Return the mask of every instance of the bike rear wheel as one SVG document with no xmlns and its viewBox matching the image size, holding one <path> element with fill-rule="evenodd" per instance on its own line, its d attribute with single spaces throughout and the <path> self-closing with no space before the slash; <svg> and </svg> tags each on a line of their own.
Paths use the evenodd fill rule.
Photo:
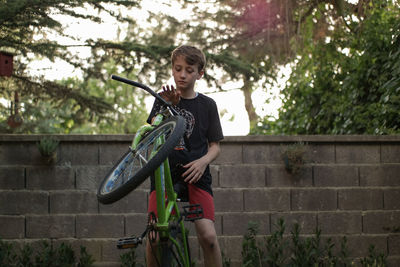
<svg viewBox="0 0 400 267">
<path fill-rule="evenodd" d="M 154 129 L 145 135 L 143 139 L 138 144 L 135 150 L 128 150 L 123 156 L 104 178 L 98 190 L 97 195 L 98 201 L 104 204 L 109 204 L 119 200 L 144 182 L 161 164 L 173 150 L 183 136 L 185 128 L 185 120 L 179 116 L 175 116 L 167 119 Z"/>
<path fill-rule="evenodd" d="M 184 257 L 184 248 L 183 235 L 179 224 L 174 224 L 170 229 L 170 233 L 171 237 L 175 240 L 175 243 L 172 242 L 172 240 L 168 240 L 168 242 L 161 243 L 161 266 L 166 267 L 184 267 L 186 266 L 182 257 Z M 191 262 L 190 256 L 189 243 L 188 245 L 187 231 L 185 237 L 188 249 L 189 263 Z"/>
</svg>

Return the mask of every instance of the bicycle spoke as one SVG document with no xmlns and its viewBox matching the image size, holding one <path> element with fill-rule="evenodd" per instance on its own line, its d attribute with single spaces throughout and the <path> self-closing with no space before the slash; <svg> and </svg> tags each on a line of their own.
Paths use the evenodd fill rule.
<svg viewBox="0 0 400 267">
<path fill-rule="evenodd" d="M 148 163 L 147 159 L 143 156 L 140 154 L 139 153 L 139 157 L 146 165 Z M 141 166 L 143 166 L 142 163 Z"/>
</svg>

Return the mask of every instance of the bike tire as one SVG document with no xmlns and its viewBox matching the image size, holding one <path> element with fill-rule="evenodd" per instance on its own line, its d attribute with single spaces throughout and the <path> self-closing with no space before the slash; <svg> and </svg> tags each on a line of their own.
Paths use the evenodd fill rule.
<svg viewBox="0 0 400 267">
<path fill-rule="evenodd" d="M 143 183 L 165 160 L 182 138 L 185 130 L 185 120 L 180 116 L 174 116 L 167 119 L 154 129 L 145 135 L 138 144 L 135 150 L 126 152 L 104 178 L 98 189 L 97 196 L 99 202 L 103 204 L 110 204 L 119 200 Z M 159 137 L 165 135 L 165 141 L 161 144 L 158 143 Z M 149 155 L 154 148 L 157 152 L 153 155 Z"/>
<path fill-rule="evenodd" d="M 183 259 L 181 259 L 177 250 L 178 248 L 173 244 L 171 240 L 168 240 L 168 242 L 161 243 L 161 266 L 166 267 L 185 267 L 185 265 L 183 261 Z M 184 249 L 183 236 L 181 232 L 179 224 L 176 224 L 174 229 L 170 228 L 170 233 L 177 243 L 182 253 L 184 252 Z M 188 241 L 188 237 L 186 233 L 186 241 L 188 248 L 189 256 L 189 260 L 190 264 L 191 264 L 189 244 Z"/>
</svg>

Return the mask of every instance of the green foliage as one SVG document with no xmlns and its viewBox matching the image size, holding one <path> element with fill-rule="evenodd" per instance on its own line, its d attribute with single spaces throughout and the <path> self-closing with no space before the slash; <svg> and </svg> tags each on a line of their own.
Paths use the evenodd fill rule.
<svg viewBox="0 0 400 267">
<path fill-rule="evenodd" d="M 225 253 L 222 251 L 221 250 L 222 262 L 222 266 L 225 267 L 231 267 L 231 261 L 230 259 L 226 257 Z"/>
<path fill-rule="evenodd" d="M 121 267 L 139 267 L 144 265 L 137 263 L 136 258 L 136 250 L 134 249 L 130 249 L 129 251 L 120 255 L 121 265 Z"/>
<path fill-rule="evenodd" d="M 288 248 L 288 243 L 286 239 L 284 239 L 284 235 L 286 227 L 285 223 L 283 219 L 279 219 L 276 225 L 276 230 L 269 236 L 265 237 L 265 251 L 266 249 L 265 258 L 265 262 L 270 266 L 282 266 L 285 262 L 286 255 L 285 253 L 287 246 Z"/>
<path fill-rule="evenodd" d="M 382 267 L 386 266 L 386 261 L 387 255 L 384 255 L 386 254 L 376 252 L 374 244 L 369 247 L 369 252 L 368 256 L 361 259 L 361 265 L 367 267 Z"/>
<path fill-rule="evenodd" d="M 37 144 L 37 146 L 41 155 L 45 157 L 51 156 L 56 150 L 59 144 L 59 140 L 58 140 L 53 137 L 47 138 L 49 137 L 43 137 Z"/>
<path fill-rule="evenodd" d="M 53 134 L 86 133 L 96 134 L 101 133 L 131 133 L 135 132 L 137 128 L 145 122 L 147 113 L 145 103 L 145 99 L 146 95 L 144 91 L 122 83 L 108 79 L 104 81 L 96 79 L 81 80 L 76 78 L 69 78 L 61 81 L 62 85 L 71 88 L 80 88 L 82 94 L 94 96 L 108 103 L 113 103 L 113 109 L 102 113 L 99 113 L 83 106 L 73 99 L 69 99 L 61 102 L 53 102 L 38 99 L 34 101 L 25 96 L 21 99 L 24 102 L 23 113 L 25 117 L 24 123 L 19 127 L 14 129 L 9 128 L 5 121 L 9 115 L 7 109 L 0 110 L 0 119 L 4 118 L 4 123 L 0 123 L 0 132 L 19 133 L 49 133 Z M 113 74 L 117 73 L 117 66 L 113 60 L 110 60 L 103 65 L 105 75 L 109 77 Z M 119 75 L 136 80 L 136 76 L 126 73 L 119 73 Z"/>
<path fill-rule="evenodd" d="M 277 222 L 275 231 L 270 235 L 264 236 L 264 245 L 257 241 L 262 236 L 258 236 L 258 223 L 250 222 L 248 227 L 248 231 L 245 235 L 243 241 L 243 250 L 242 254 L 243 258 L 242 266 L 294 266 L 298 267 L 319 266 L 352 266 L 357 263 L 348 257 L 347 240 L 344 236 L 339 249 L 335 249 L 335 245 L 330 238 L 323 241 L 321 237 L 321 230 L 316 229 L 314 236 L 304 236 L 300 234 L 300 226 L 295 223 L 289 237 L 285 234 L 286 226 L 284 221 L 281 217 Z M 386 256 L 380 252 L 380 254 L 375 251 L 372 245 L 368 256 L 360 260 L 361 266 L 386 266 Z"/>
<path fill-rule="evenodd" d="M 121 1 L 101 0 L 91 1 L 87 0 L 81 1 L 66 1 L 12 0 L 1 1 L 0 10 L 0 48 L 14 55 L 14 71 L 12 77 L 0 77 L 0 98 L 11 100 L 14 91 L 18 91 L 23 98 L 20 105 L 24 105 L 28 99 L 32 102 L 43 101 L 49 102 L 56 109 L 58 104 L 68 99 L 72 99 L 82 106 L 100 114 L 113 108 L 101 99 L 81 92 L 79 88 L 72 88 L 63 86 L 56 82 L 48 80 L 42 76 L 38 77 L 31 74 L 27 66 L 30 62 L 39 59 L 46 59 L 51 62 L 59 61 L 67 63 L 84 73 L 94 73 L 90 70 L 93 64 L 83 60 L 65 45 L 57 42 L 57 37 L 69 40 L 73 47 L 78 43 L 91 47 L 87 40 L 79 40 L 75 37 L 65 34 L 65 25 L 63 21 L 66 17 L 72 20 L 87 20 L 99 23 L 102 19 L 102 14 L 107 13 L 120 22 L 126 22 L 127 18 L 122 18 L 119 13 L 110 11 L 110 4 L 116 7 L 136 7 L 139 1 Z M 84 8 L 96 10 L 100 13 L 96 15 L 89 15 Z"/>
<path fill-rule="evenodd" d="M 0 242 L 0 266 L 12 266 L 17 260 L 17 255 L 14 253 L 12 244 L 4 242 L 1 239 Z"/>
<path fill-rule="evenodd" d="M 261 249 L 259 249 L 258 243 L 256 239 L 256 237 L 258 230 L 258 225 L 257 223 L 249 222 L 249 226 L 248 231 L 245 235 L 244 238 L 242 245 L 242 266 L 261 267 L 262 265 L 263 254 Z"/>
<path fill-rule="evenodd" d="M 304 142 L 296 142 L 298 143 L 291 144 L 283 147 L 281 156 L 285 166 L 286 171 L 294 175 L 298 174 L 301 170 L 306 162 L 305 155 L 307 148 Z"/>
<path fill-rule="evenodd" d="M 394 134 L 400 132 L 400 118 L 398 114 L 400 103 L 400 81 L 399 77 L 400 69 L 400 18 L 398 14 L 398 3 L 386 0 L 368 2 L 364 16 L 349 23 L 348 27 L 335 27 L 329 37 L 316 40 L 312 36 L 315 25 L 312 17 L 308 18 L 303 25 L 303 45 L 294 63 L 290 77 L 283 91 L 283 104 L 279 114 L 279 119 L 272 123 L 266 118 L 260 131 L 265 133 L 302 134 Z M 321 13 L 316 12 L 315 16 Z"/>
<path fill-rule="evenodd" d="M 34 252 L 33 248 L 29 244 L 25 244 L 22 249 L 18 252 L 11 243 L 0 240 L 0 266 L 8 267 L 14 266 L 35 267 L 50 266 L 71 267 L 75 266 L 82 267 L 88 267 L 93 266 L 94 260 L 92 256 L 87 253 L 85 247 L 81 246 L 79 260 L 77 260 L 71 245 L 61 243 L 59 247 L 54 247 L 46 241 L 42 242 L 41 249 Z"/>
</svg>

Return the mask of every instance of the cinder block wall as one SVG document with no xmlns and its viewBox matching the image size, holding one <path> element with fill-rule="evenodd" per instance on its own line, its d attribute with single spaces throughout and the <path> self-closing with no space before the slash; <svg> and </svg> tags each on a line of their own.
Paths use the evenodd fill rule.
<svg viewBox="0 0 400 267">
<path fill-rule="evenodd" d="M 390 255 L 388 260 L 391 266 L 400 266 L 400 136 L 249 136 L 245 137 L 228 137 L 221 143 L 222 153 L 212 167 L 216 214 L 216 227 L 221 247 L 227 257 L 238 264 L 241 257 L 242 239 L 249 221 L 257 221 L 260 225 L 260 235 L 273 233 L 277 219 L 283 217 L 288 225 L 287 234 L 295 222 L 300 224 L 303 235 L 313 234 L 317 226 L 321 229 L 324 237 L 330 237 L 337 241 L 346 236 L 351 257 L 362 257 L 367 255 L 369 245 L 374 244 L 377 249 Z M 56 137 L 61 140 L 56 164 L 51 166 L 44 164 L 36 145 L 43 135 L 0 135 L 0 238 L 19 244 L 28 243 L 34 244 L 44 239 L 55 243 L 68 242 L 78 249 L 80 245 L 86 246 L 99 265 L 109 266 L 118 265 L 120 251 L 115 248 L 117 238 L 141 234 L 145 228 L 148 191 L 148 182 L 118 202 L 110 205 L 102 205 L 97 202 L 96 191 L 100 182 L 111 166 L 126 150 L 133 136 L 129 135 L 61 135 Z M 281 157 L 281 151 L 286 145 L 301 141 L 308 143 L 307 162 L 301 174 L 294 176 L 286 173 Z M 193 225 L 189 224 L 193 256 L 201 261 L 201 252 L 195 239 Z M 143 259 L 144 251 L 144 246 L 137 250 L 139 259 Z"/>
</svg>

